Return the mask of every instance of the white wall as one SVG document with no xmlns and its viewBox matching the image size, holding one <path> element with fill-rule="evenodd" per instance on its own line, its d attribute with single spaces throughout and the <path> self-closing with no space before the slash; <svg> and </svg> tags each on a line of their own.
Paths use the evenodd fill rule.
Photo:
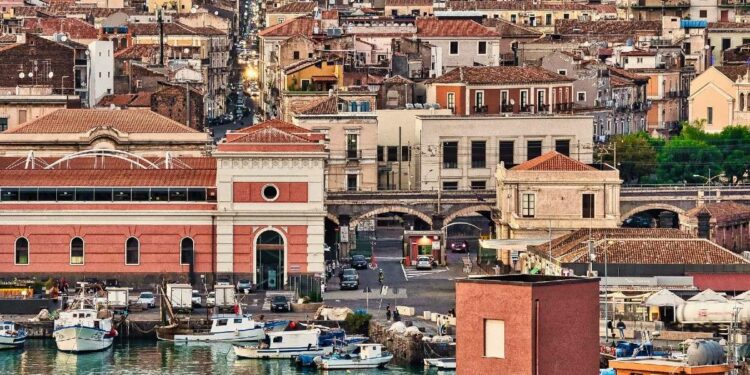
<svg viewBox="0 0 750 375">
<path fill-rule="evenodd" d="M 89 44 L 88 49 L 90 56 L 90 61 L 91 65 L 89 71 L 89 107 L 95 106 L 98 101 L 105 95 L 113 93 L 114 79 L 114 58 L 113 43 L 110 41 L 105 41 L 97 40 Z"/>
</svg>

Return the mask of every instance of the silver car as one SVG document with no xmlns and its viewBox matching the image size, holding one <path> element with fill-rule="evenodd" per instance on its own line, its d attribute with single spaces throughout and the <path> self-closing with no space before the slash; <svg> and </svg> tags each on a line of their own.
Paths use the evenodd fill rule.
<svg viewBox="0 0 750 375">
<path fill-rule="evenodd" d="M 431 270 L 432 268 L 432 261 L 430 257 L 428 256 L 419 256 L 417 257 L 416 268 L 418 270 Z"/>
</svg>

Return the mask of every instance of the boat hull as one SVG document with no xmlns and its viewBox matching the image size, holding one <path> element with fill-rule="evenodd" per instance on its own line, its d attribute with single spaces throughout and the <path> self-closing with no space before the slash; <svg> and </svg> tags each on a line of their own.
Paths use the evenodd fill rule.
<svg viewBox="0 0 750 375">
<path fill-rule="evenodd" d="M 173 340 L 176 342 L 232 342 L 261 341 L 265 336 L 264 328 L 255 328 L 252 329 L 236 331 L 200 334 L 175 334 Z"/>
<path fill-rule="evenodd" d="M 333 347 L 313 348 L 309 349 L 305 348 L 262 349 L 255 347 L 234 346 L 234 351 L 238 358 L 253 359 L 290 359 L 302 355 L 322 356 L 332 353 Z"/>
<path fill-rule="evenodd" d="M 325 370 L 342 369 L 366 369 L 383 367 L 394 357 L 391 355 L 376 358 L 361 359 L 355 358 L 351 359 L 337 358 L 336 359 L 330 358 L 324 358 L 319 362 L 318 367 Z"/>
<path fill-rule="evenodd" d="M 24 336 L 0 336 L 0 350 L 9 349 L 14 349 L 19 348 L 24 346 L 27 336 L 23 335 Z"/>
<path fill-rule="evenodd" d="M 98 351 L 107 349 L 113 344 L 113 337 L 108 336 L 110 332 L 90 327 L 72 326 L 57 329 L 53 334 L 57 345 L 58 350 L 65 352 L 77 353 Z"/>
</svg>

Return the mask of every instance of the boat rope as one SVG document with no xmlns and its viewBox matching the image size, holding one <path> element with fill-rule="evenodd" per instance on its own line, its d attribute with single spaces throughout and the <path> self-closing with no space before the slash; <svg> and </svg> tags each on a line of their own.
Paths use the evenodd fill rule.
<svg viewBox="0 0 750 375">
<path fill-rule="evenodd" d="M 151 328 L 147 330 L 144 330 L 139 327 L 137 323 L 131 320 L 128 320 L 129 326 L 133 328 L 137 331 L 142 334 L 149 334 L 155 331 L 157 327 L 155 324 L 152 328 Z"/>
</svg>

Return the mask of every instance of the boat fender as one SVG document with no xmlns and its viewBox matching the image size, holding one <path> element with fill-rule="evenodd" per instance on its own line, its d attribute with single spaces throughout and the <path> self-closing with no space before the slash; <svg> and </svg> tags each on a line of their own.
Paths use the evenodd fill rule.
<svg viewBox="0 0 750 375">
<path fill-rule="evenodd" d="M 118 332 L 113 326 L 109 332 L 104 335 L 104 337 L 108 338 L 112 337 L 116 337 L 118 336 Z"/>
</svg>

